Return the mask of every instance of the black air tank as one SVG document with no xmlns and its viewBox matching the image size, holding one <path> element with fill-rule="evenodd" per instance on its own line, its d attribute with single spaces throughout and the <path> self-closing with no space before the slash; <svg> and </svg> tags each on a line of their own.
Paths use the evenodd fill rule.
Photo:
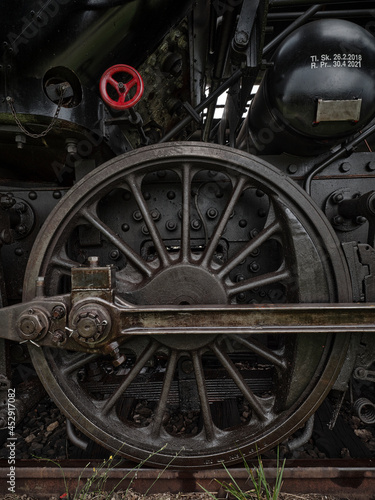
<svg viewBox="0 0 375 500">
<path fill-rule="evenodd" d="M 283 41 L 272 58 L 273 66 L 269 68 L 253 101 L 243 128 L 240 134 L 240 147 L 265 153 L 287 152 L 305 155 L 315 154 L 326 149 L 359 131 L 375 117 L 375 38 L 361 26 L 347 21 L 335 19 L 327 19 L 312 22 L 297 29 Z"/>
</svg>

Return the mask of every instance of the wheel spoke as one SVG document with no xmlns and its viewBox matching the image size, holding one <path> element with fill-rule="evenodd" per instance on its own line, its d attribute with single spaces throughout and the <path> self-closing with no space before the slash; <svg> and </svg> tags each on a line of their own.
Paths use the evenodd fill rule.
<svg viewBox="0 0 375 500">
<path fill-rule="evenodd" d="M 160 436 L 161 427 L 166 408 L 169 393 L 171 385 L 174 375 L 176 367 L 177 359 L 177 351 L 172 350 L 169 358 L 167 370 L 165 376 L 162 390 L 156 411 L 155 412 L 152 427 L 152 434 L 154 438 Z"/>
<path fill-rule="evenodd" d="M 231 197 L 218 223 L 207 247 L 204 253 L 201 263 L 202 267 L 208 267 L 210 262 L 216 249 L 220 239 L 228 222 L 236 204 L 247 182 L 246 176 L 239 177 L 231 195 Z"/>
<path fill-rule="evenodd" d="M 148 229 L 163 266 L 167 268 L 170 263 L 170 259 L 167 251 L 163 241 L 152 217 L 149 209 L 143 197 L 142 193 L 135 176 L 132 175 L 128 177 L 128 184 L 138 205 Z"/>
<path fill-rule="evenodd" d="M 191 191 L 191 169 L 190 165 L 185 164 L 183 167 L 182 178 L 182 233 L 181 237 L 182 257 L 182 262 L 189 262 L 191 249 L 190 246 L 190 227 L 191 209 L 190 205 Z"/>
<path fill-rule="evenodd" d="M 79 263 L 68 258 L 67 256 L 59 254 L 54 254 L 51 259 L 50 264 L 53 267 L 59 268 L 62 272 L 61 274 L 71 275 L 71 269 L 77 267 L 79 267 Z"/>
<path fill-rule="evenodd" d="M 133 380 L 134 380 L 151 357 L 152 357 L 159 346 L 158 342 L 154 341 L 148 345 L 142 353 L 139 358 L 126 377 L 124 381 L 105 404 L 101 410 L 103 416 L 107 415 L 112 409 L 119 399 L 129 386 Z"/>
<path fill-rule="evenodd" d="M 152 268 L 128 245 L 110 228 L 93 213 L 93 211 L 87 208 L 84 208 L 81 213 L 84 218 L 89 222 L 97 229 L 112 243 L 124 254 L 129 261 L 148 277 L 152 276 L 153 272 Z"/>
<path fill-rule="evenodd" d="M 215 344 L 211 348 L 218 359 L 227 371 L 246 399 L 250 405 L 253 410 L 260 420 L 264 421 L 266 420 L 266 416 L 262 406 L 252 391 L 251 391 L 246 382 L 230 358 Z"/>
<path fill-rule="evenodd" d="M 229 296 L 232 296 L 242 292 L 245 292 L 255 288 L 265 286 L 283 281 L 289 279 L 291 275 L 289 270 L 285 269 L 282 270 L 266 274 L 246 280 L 240 282 L 230 286 L 226 289 Z"/>
<path fill-rule="evenodd" d="M 196 351 L 192 351 L 191 355 L 193 363 L 198 391 L 200 402 L 204 428 L 207 441 L 212 441 L 215 436 L 215 429 L 212 418 L 207 393 L 206 386 L 202 364 L 201 356 Z"/>
<path fill-rule="evenodd" d="M 255 339 L 251 338 L 244 338 L 240 336 L 236 336 L 235 341 L 242 344 L 248 349 L 279 368 L 284 371 L 287 367 L 287 363 L 285 359 L 281 356 L 275 353 Z"/>
<path fill-rule="evenodd" d="M 62 369 L 63 373 L 67 375 L 69 375 L 75 371 L 79 370 L 81 368 L 97 359 L 100 355 L 101 354 L 92 354 L 90 355 L 86 354 L 78 353 L 78 355 L 69 358 L 69 360 L 68 361 Z"/>
<path fill-rule="evenodd" d="M 109 77 L 107 81 L 107 83 L 109 83 L 112 87 L 116 89 L 116 91 L 120 94 L 118 86 L 119 82 L 114 79 L 113 77 Z"/>
<path fill-rule="evenodd" d="M 229 260 L 225 264 L 217 273 L 218 277 L 221 279 L 226 275 L 233 269 L 243 260 L 248 257 L 249 254 L 253 252 L 273 235 L 279 231 L 280 231 L 281 227 L 280 223 L 277 220 L 270 225 L 262 230 L 257 236 L 248 242 L 244 248 Z"/>
</svg>

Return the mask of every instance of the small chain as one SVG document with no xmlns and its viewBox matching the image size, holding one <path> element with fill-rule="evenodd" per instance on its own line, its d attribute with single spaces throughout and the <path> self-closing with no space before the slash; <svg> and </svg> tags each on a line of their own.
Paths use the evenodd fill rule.
<svg viewBox="0 0 375 500">
<path fill-rule="evenodd" d="M 57 108 L 52 120 L 46 129 L 42 132 L 38 134 L 32 133 L 27 130 L 22 124 L 19 119 L 16 113 L 14 106 L 14 99 L 8 96 L 6 99 L 6 101 L 10 106 L 13 116 L 19 128 L 28 136 L 37 139 L 45 136 L 48 134 L 55 124 L 62 106 L 65 92 L 65 87 L 61 86 L 60 92 L 60 96 Z"/>
</svg>

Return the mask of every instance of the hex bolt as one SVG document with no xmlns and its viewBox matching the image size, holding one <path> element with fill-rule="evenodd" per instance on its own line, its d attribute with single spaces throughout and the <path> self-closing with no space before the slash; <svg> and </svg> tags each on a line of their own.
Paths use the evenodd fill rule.
<svg viewBox="0 0 375 500">
<path fill-rule="evenodd" d="M 52 334 L 51 341 L 55 344 L 63 344 L 67 339 L 67 334 L 61 330 L 55 330 Z"/>
<path fill-rule="evenodd" d="M 141 212 L 138 210 L 137 210 L 133 212 L 133 219 L 136 221 L 141 221 L 143 217 L 142 216 Z"/>
<path fill-rule="evenodd" d="M 77 146 L 78 142 L 76 139 L 72 138 L 68 138 L 65 142 L 65 145 L 67 153 L 73 155 L 77 154 L 78 151 Z"/>
<path fill-rule="evenodd" d="M 241 293 L 238 293 L 236 297 L 237 301 L 238 302 L 243 303 L 246 299 L 246 294 L 243 292 L 239 292 Z"/>
<path fill-rule="evenodd" d="M 177 227 L 177 226 L 176 222 L 172 220 L 168 220 L 165 225 L 166 229 L 169 231 L 174 231 Z"/>
<path fill-rule="evenodd" d="M 19 330 L 19 334 L 21 338 L 28 339 L 36 339 L 42 335 L 48 328 L 49 322 L 47 316 L 42 311 L 38 310 L 29 309 L 20 316 L 17 322 L 17 326 Z"/>
<path fill-rule="evenodd" d="M 367 170 L 371 171 L 375 171 L 375 161 L 371 161 L 369 162 L 368 162 L 366 166 Z"/>
<path fill-rule="evenodd" d="M 65 308 L 62 306 L 55 306 L 52 310 L 52 311 L 51 315 L 54 320 L 58 320 L 62 319 L 65 315 Z"/>
<path fill-rule="evenodd" d="M 88 260 L 89 266 L 90 268 L 94 268 L 99 266 L 99 257 L 97 256 L 89 256 L 87 260 Z"/>
<path fill-rule="evenodd" d="M 18 149 L 23 149 L 25 144 L 26 144 L 26 137 L 22 134 L 16 134 L 15 139 L 16 144 Z"/>
<path fill-rule="evenodd" d="M 295 164 L 290 164 L 287 169 L 289 174 L 295 174 L 298 170 L 298 166 Z"/>
<path fill-rule="evenodd" d="M 142 228 L 142 232 L 144 235 L 148 235 L 149 233 L 149 228 L 148 230 L 147 226 L 144 225 Z"/>
<path fill-rule="evenodd" d="M 251 238 L 255 238 L 259 233 L 259 231 L 255 228 L 251 230 L 249 234 L 249 235 Z"/>
<path fill-rule="evenodd" d="M 151 211 L 151 216 L 154 221 L 156 221 L 160 220 L 161 216 L 161 215 L 158 209 L 154 209 L 152 210 Z"/>
<path fill-rule="evenodd" d="M 111 355 L 114 359 L 112 363 L 115 367 L 119 366 L 123 363 L 125 362 L 126 358 L 125 356 L 120 354 L 119 346 L 118 342 L 115 341 L 105 346 L 103 350 L 105 354 L 107 354 Z"/>
</svg>

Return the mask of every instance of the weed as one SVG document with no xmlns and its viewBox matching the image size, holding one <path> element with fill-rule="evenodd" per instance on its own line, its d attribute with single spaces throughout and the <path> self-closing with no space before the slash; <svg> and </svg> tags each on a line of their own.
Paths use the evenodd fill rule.
<svg viewBox="0 0 375 500">
<path fill-rule="evenodd" d="M 242 453 L 240 452 L 243 459 L 244 466 L 252 483 L 253 489 L 247 491 L 243 491 L 236 481 L 228 468 L 223 464 L 224 468 L 228 475 L 230 480 L 229 482 L 222 482 L 215 480 L 219 483 L 226 493 L 237 500 L 278 500 L 281 489 L 283 473 L 285 465 L 285 459 L 280 466 L 279 451 L 277 448 L 276 471 L 276 476 L 275 485 L 272 487 L 267 480 L 261 456 L 258 454 L 258 467 L 251 468 Z M 204 491 L 210 495 L 215 500 L 218 498 L 201 486 Z"/>
<path fill-rule="evenodd" d="M 87 464 L 80 473 L 74 494 L 69 494 L 69 487 L 62 466 L 57 462 L 51 459 L 47 459 L 36 457 L 35 458 L 52 463 L 60 468 L 64 480 L 65 494 L 65 498 L 69 498 L 69 500 L 89 500 L 92 498 L 100 498 L 100 500 L 111 500 L 115 492 L 126 479 L 129 478 L 129 482 L 126 489 L 122 494 L 126 496 L 137 476 L 137 470 L 141 468 L 149 459 L 166 448 L 166 444 L 162 448 L 152 453 L 145 459 L 125 474 L 109 492 L 104 491 L 111 470 L 116 466 L 120 465 L 122 460 L 116 460 L 116 454 L 112 455 L 97 466 L 92 467 L 92 473 L 87 479 L 82 478 L 91 467 L 91 463 Z M 159 474 L 156 480 L 152 484 L 147 492 L 149 491 L 162 474 L 170 465 L 179 453 L 177 453 Z"/>
</svg>

